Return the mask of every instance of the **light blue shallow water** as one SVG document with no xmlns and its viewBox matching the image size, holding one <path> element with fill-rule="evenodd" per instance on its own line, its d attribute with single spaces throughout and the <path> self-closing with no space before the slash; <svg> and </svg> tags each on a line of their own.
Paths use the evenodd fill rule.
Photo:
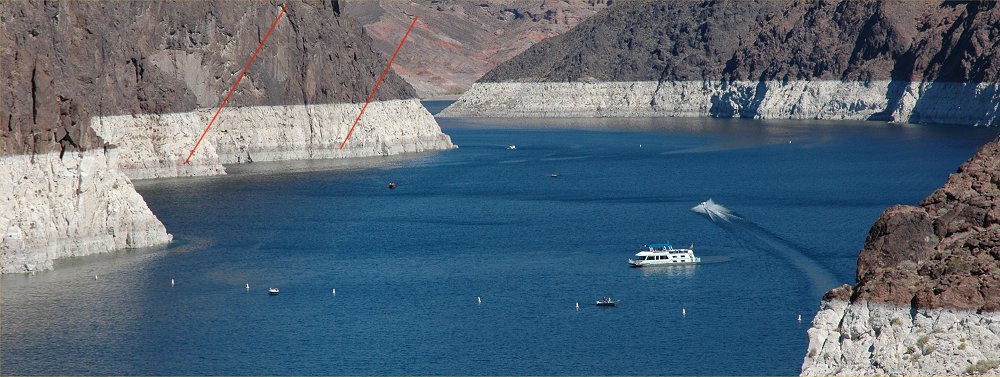
<svg viewBox="0 0 1000 377">
<path fill-rule="evenodd" d="M 61 261 L 55 271 L 2 277 L 1 372 L 5 374 L 267 375 L 420 375 L 797 374 L 807 346 L 806 332 L 822 291 L 815 269 L 842 283 L 853 281 L 856 254 L 877 214 L 893 203 L 917 203 L 996 131 L 956 127 L 909 127 L 843 123 L 684 119 L 441 121 L 460 149 L 412 156 L 342 161 L 254 164 L 230 167 L 231 176 L 140 182 L 139 191 L 177 240 L 166 249 L 144 250 Z M 708 264 L 676 268 L 629 269 L 625 262 L 641 244 L 667 241 L 686 246 L 691 241 Z M 688 210 L 708 197 L 730 208 L 752 224 L 729 231 Z M 592 301 L 607 294 L 623 300 L 619 308 L 596 308 Z M 269 285 L 282 288 L 279 297 L 265 294 Z"/>
</svg>

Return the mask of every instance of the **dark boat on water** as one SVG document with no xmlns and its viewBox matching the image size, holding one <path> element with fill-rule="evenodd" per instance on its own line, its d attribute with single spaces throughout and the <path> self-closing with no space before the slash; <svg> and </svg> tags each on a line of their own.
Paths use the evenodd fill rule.
<svg viewBox="0 0 1000 377">
<path fill-rule="evenodd" d="M 606 296 L 596 302 L 597 307 L 598 306 L 613 307 L 617 306 L 620 301 L 621 300 L 613 300 L 610 296 Z"/>
</svg>

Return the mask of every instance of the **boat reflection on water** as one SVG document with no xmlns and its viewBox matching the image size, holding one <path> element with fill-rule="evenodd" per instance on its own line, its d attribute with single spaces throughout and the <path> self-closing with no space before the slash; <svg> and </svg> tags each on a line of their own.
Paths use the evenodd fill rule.
<svg viewBox="0 0 1000 377">
<path fill-rule="evenodd" d="M 704 265 L 729 262 L 734 258 L 727 256 L 707 256 L 701 257 L 701 262 L 697 264 L 669 265 L 650 266 L 634 269 L 639 271 L 643 277 L 656 278 L 693 278 L 699 269 L 710 268 Z"/>
<path fill-rule="evenodd" d="M 689 264 L 687 265 L 676 265 L 654 266 L 646 267 L 638 269 L 643 277 L 649 277 L 688 278 L 693 277 L 699 266 L 695 264 Z"/>
</svg>

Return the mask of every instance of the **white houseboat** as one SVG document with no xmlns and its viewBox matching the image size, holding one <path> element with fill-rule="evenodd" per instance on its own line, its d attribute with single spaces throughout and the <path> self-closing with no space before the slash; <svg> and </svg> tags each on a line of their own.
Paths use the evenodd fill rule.
<svg viewBox="0 0 1000 377">
<path fill-rule="evenodd" d="M 635 254 L 636 259 L 629 259 L 628 262 L 631 267 L 655 266 L 672 265 L 680 265 L 700 263 L 702 259 L 695 256 L 693 250 L 693 242 L 689 248 L 681 248 L 675 249 L 669 244 L 656 244 L 646 245 L 643 250 Z"/>
</svg>

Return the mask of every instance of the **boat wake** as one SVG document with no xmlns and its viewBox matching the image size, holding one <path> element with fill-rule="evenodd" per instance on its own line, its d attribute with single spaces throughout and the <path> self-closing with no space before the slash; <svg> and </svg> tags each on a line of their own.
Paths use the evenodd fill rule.
<svg viewBox="0 0 1000 377">
<path fill-rule="evenodd" d="M 797 269 L 804 273 L 810 282 L 813 294 L 820 298 L 826 291 L 839 285 L 838 281 L 830 271 L 825 268 L 816 260 L 808 255 L 805 248 L 795 244 L 745 218 L 739 216 L 723 206 L 709 199 L 692 208 L 692 211 L 703 215 L 724 230 L 735 236 L 745 246 L 763 252 L 775 252 L 788 261 Z"/>
<path fill-rule="evenodd" d="M 741 219 L 740 217 L 735 215 L 727 208 L 714 202 L 711 198 L 692 208 L 692 211 L 705 215 L 714 222 L 721 220 L 728 222 L 730 222 L 735 219 Z"/>
</svg>

